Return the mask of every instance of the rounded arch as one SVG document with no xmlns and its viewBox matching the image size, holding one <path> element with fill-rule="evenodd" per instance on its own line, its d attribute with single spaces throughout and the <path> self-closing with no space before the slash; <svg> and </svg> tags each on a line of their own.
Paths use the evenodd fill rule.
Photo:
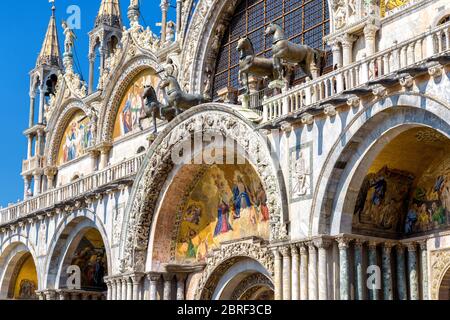
<svg viewBox="0 0 450 320">
<path fill-rule="evenodd" d="M 246 258 L 242 258 L 242 259 L 230 267 L 220 278 L 217 284 L 214 292 L 212 296 L 212 300 L 240 300 L 244 296 L 248 296 L 248 300 L 253 297 L 247 293 L 252 292 L 252 295 L 258 294 L 257 290 L 265 289 L 273 292 L 274 288 L 269 272 L 258 262 L 252 259 Z"/>
<path fill-rule="evenodd" d="M 10 239 L 1 246 L 5 248 L 1 251 L 0 262 L 0 300 L 8 299 L 11 292 L 11 286 L 13 286 L 16 280 L 17 275 L 16 273 L 26 259 L 30 256 L 34 263 L 38 277 L 38 288 L 42 285 L 39 276 L 37 258 L 34 249 L 18 239 Z"/>
<path fill-rule="evenodd" d="M 176 152 L 179 142 L 185 138 L 192 138 L 197 134 L 208 133 L 212 135 L 219 133 L 223 136 L 238 143 L 240 148 L 250 156 L 247 160 L 252 164 L 260 178 L 268 199 L 267 204 L 270 214 L 270 237 L 274 240 L 281 240 L 287 237 L 286 225 L 287 217 L 285 184 L 281 173 L 277 170 L 278 164 L 272 159 L 267 142 L 255 129 L 254 125 L 236 112 L 229 105 L 217 104 L 205 104 L 192 109 L 184 113 L 168 125 L 153 144 L 146 156 L 142 168 L 137 177 L 127 205 L 123 226 L 121 242 L 121 254 L 122 262 L 128 271 L 144 271 L 146 265 L 147 251 L 149 247 L 150 231 L 154 226 L 158 203 L 165 183 L 175 167 L 171 153 Z"/>
<path fill-rule="evenodd" d="M 45 154 L 47 157 L 47 165 L 52 166 L 56 166 L 57 162 L 58 154 L 59 150 L 63 137 L 64 133 L 73 117 L 76 113 L 82 111 L 86 115 L 90 113 L 87 107 L 82 101 L 73 99 L 60 106 L 61 113 L 56 117 L 52 120 L 48 127 L 49 136 L 46 140 L 47 142 L 45 148 Z"/>
<path fill-rule="evenodd" d="M 431 23 L 430 27 L 435 27 L 439 26 L 439 25 L 449 21 L 448 19 L 450 18 L 450 9 L 446 9 L 444 10 L 439 12 L 434 18 Z"/>
<path fill-rule="evenodd" d="M 388 143 L 389 139 L 412 127 L 421 126 L 433 128 L 446 136 L 450 138 L 450 116 L 448 112 L 449 106 L 435 98 L 413 93 L 403 93 L 390 96 L 381 101 L 377 101 L 359 111 L 343 131 L 332 148 L 320 173 L 314 195 L 310 218 L 310 235 L 325 234 L 351 233 L 353 212 L 360 187 L 367 172 L 368 167 L 381 149 Z"/>
<path fill-rule="evenodd" d="M 206 266 L 196 287 L 196 299 L 201 300 L 208 300 L 224 298 L 230 299 L 236 291 L 238 284 L 248 276 L 259 274 L 271 281 L 274 273 L 273 256 L 267 247 L 261 243 L 241 242 L 225 246 L 222 246 L 220 250 L 214 252 L 207 260 Z"/>
<path fill-rule="evenodd" d="M 449 265 L 444 273 L 440 283 L 439 290 L 438 300 L 450 300 L 450 265 Z"/>
<path fill-rule="evenodd" d="M 162 68 L 154 56 L 141 55 L 134 58 L 128 62 L 116 72 L 112 73 L 114 78 L 110 80 L 104 90 L 103 98 L 102 100 L 106 102 L 101 108 L 99 117 L 100 129 L 100 134 L 98 134 L 98 142 L 112 142 L 115 122 L 120 105 L 121 100 L 127 89 L 137 75 L 147 69 L 151 69 L 158 73 L 162 72 Z"/>
<path fill-rule="evenodd" d="M 45 275 L 44 283 L 46 284 L 46 288 L 53 289 L 59 289 L 61 277 L 64 269 L 65 271 L 71 262 L 68 262 L 69 256 L 75 250 L 83 235 L 84 231 L 89 229 L 93 229 L 99 232 L 105 247 L 108 272 L 112 273 L 112 255 L 105 227 L 101 221 L 94 214 L 90 213 L 77 214 L 73 213 L 60 222 L 52 239 L 44 265 Z"/>
<path fill-rule="evenodd" d="M 199 0 L 192 17 L 191 21 L 187 27 L 187 32 L 183 47 L 183 54 L 181 66 L 182 70 L 180 82 L 184 89 L 193 92 L 204 92 L 205 87 L 212 85 L 210 77 L 214 70 L 223 36 L 234 12 L 242 0 Z M 326 8 L 332 21 L 333 10 L 331 10 L 331 3 L 327 0 Z"/>
</svg>

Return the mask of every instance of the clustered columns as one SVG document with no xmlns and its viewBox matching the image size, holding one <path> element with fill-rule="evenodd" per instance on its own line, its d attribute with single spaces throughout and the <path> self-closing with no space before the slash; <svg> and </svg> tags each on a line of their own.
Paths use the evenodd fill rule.
<svg viewBox="0 0 450 320">
<path fill-rule="evenodd" d="M 101 292 L 93 291 L 66 290 L 62 290 L 58 289 L 59 290 L 46 290 L 35 292 L 39 300 L 53 301 L 58 300 L 89 300 L 105 300 L 106 298 L 105 294 Z"/>
<path fill-rule="evenodd" d="M 188 274 L 186 273 L 171 273 L 167 272 L 163 273 L 152 272 L 146 274 L 142 273 L 136 274 L 123 275 L 104 278 L 108 288 L 107 296 L 107 300 L 148 300 L 152 301 L 161 300 L 178 300 L 182 301 L 186 299 L 186 282 Z"/>
<path fill-rule="evenodd" d="M 427 246 L 425 240 L 409 242 L 399 242 L 382 239 L 375 239 L 367 240 L 353 236 L 342 235 L 337 237 L 319 237 L 298 243 L 283 244 L 272 248 L 274 259 L 274 274 L 275 300 L 324 300 L 329 299 L 352 300 L 408 300 L 429 299 L 428 288 L 428 275 Z"/>
</svg>

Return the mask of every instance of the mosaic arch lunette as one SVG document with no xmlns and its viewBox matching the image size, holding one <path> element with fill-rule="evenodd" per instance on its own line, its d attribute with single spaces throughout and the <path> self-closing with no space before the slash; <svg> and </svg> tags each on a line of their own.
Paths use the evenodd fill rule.
<svg viewBox="0 0 450 320">
<path fill-rule="evenodd" d="M 204 133 L 215 133 L 219 132 L 224 136 L 235 141 L 247 155 L 254 155 L 247 159 L 255 169 L 267 194 L 267 205 L 270 217 L 270 240 L 282 240 L 287 238 L 286 224 L 287 220 L 286 195 L 283 178 L 276 169 L 276 165 L 273 161 L 266 140 L 256 131 L 254 126 L 235 111 L 229 105 L 219 104 L 205 104 L 192 109 L 184 113 L 173 122 L 162 132 L 149 150 L 141 170 L 138 175 L 127 205 L 121 236 L 121 271 L 131 271 L 142 272 L 145 268 L 151 228 L 154 218 L 157 202 L 164 183 L 174 167 L 171 157 L 171 151 L 183 137 L 191 137 L 195 134 Z"/>
<path fill-rule="evenodd" d="M 322 233 L 329 234 L 350 233 L 352 225 L 354 206 L 357 197 L 346 193 L 350 188 L 360 189 L 356 186 L 350 186 L 351 181 L 363 181 L 367 172 L 356 174 L 361 162 L 374 141 L 385 133 L 393 129 L 399 128 L 400 132 L 409 125 L 434 128 L 446 137 L 450 137 L 450 129 L 447 124 L 450 120 L 449 107 L 436 98 L 415 93 L 405 93 L 403 94 L 395 94 L 381 101 L 379 100 L 367 106 L 346 126 L 337 142 L 332 148 L 319 175 L 317 186 L 314 192 L 313 204 L 311 208 L 310 223 L 310 234 L 314 235 Z M 349 149 L 353 157 L 347 155 L 348 163 L 344 172 L 336 169 L 336 164 L 345 157 Z M 389 115 L 375 127 L 369 127 L 372 120 L 391 109 Z M 348 147 L 355 137 L 361 142 L 357 149 L 361 152 L 356 152 Z M 357 135 L 365 132 L 359 129 L 370 128 L 369 132 L 360 137 Z M 333 179 L 337 179 L 339 183 L 335 188 L 331 189 Z M 346 141 L 344 146 L 341 141 Z M 340 190 L 337 194 L 336 188 Z M 330 196 L 332 200 L 327 201 Z"/>
<path fill-rule="evenodd" d="M 55 123 L 54 130 L 49 130 L 50 136 L 47 141 L 45 149 L 45 153 L 47 156 L 47 164 L 50 166 L 55 166 L 58 161 L 58 154 L 60 150 L 61 143 L 63 142 L 64 135 L 71 121 L 76 114 L 82 112 L 85 116 L 88 112 L 88 108 L 80 101 L 76 100 L 72 100 L 67 103 L 63 111 L 58 117 Z"/>
<path fill-rule="evenodd" d="M 104 98 L 105 104 L 101 106 L 101 110 L 99 114 L 100 133 L 98 135 L 98 142 L 104 141 L 111 142 L 113 141 L 115 123 L 119 110 L 121 102 L 127 90 L 137 75 L 148 69 L 158 73 L 162 71 L 161 65 L 157 63 L 156 57 L 149 55 L 137 55 L 122 66 L 118 68 L 117 72 L 114 72 L 115 77 L 110 81 L 108 83 L 104 91 Z"/>
<path fill-rule="evenodd" d="M 183 55 L 181 63 L 181 68 L 180 83 L 184 89 L 193 92 L 203 92 L 209 81 L 210 73 L 214 73 L 216 62 L 223 36 L 226 30 L 230 20 L 240 0 L 199 0 L 187 31 L 183 49 Z M 332 19 L 332 12 L 330 5 L 330 1 L 328 1 L 328 10 L 331 21 Z"/>
</svg>

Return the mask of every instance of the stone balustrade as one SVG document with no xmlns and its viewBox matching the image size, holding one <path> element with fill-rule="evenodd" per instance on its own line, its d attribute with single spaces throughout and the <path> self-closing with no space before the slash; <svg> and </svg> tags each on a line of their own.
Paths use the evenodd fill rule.
<svg viewBox="0 0 450 320">
<path fill-rule="evenodd" d="M 339 96 L 351 90 L 368 84 L 372 81 L 393 75 L 406 68 L 423 64 L 430 58 L 437 55 L 450 54 L 450 21 L 420 35 L 400 43 L 395 43 L 390 47 L 375 54 L 343 67 L 318 78 L 288 89 L 283 88 L 281 94 L 265 99 L 262 105 L 262 112 L 263 122 L 268 122 L 298 112 L 306 111 L 311 106 Z M 260 101 L 261 92 L 257 92 L 255 97 L 250 97 L 251 109 L 260 109 L 255 103 Z"/>
<path fill-rule="evenodd" d="M 403 240 L 399 241 L 375 238 L 368 238 L 346 235 L 340 235 L 336 237 L 325 236 L 312 238 L 301 242 L 281 244 L 271 248 L 274 255 L 274 270 L 275 296 L 277 300 L 405 300 L 429 299 L 428 288 L 428 267 L 426 239 Z"/>
<path fill-rule="evenodd" d="M 132 178 L 136 175 L 144 159 L 144 154 L 130 159 L 129 159 L 98 172 L 92 174 L 66 185 L 46 192 L 40 195 L 11 206 L 7 208 L 0 210 L 0 225 L 4 225 L 12 223 L 23 218 L 27 218 L 35 213 L 49 209 L 56 205 L 63 204 L 67 201 L 75 200 L 79 197 L 113 183 Z"/>
</svg>

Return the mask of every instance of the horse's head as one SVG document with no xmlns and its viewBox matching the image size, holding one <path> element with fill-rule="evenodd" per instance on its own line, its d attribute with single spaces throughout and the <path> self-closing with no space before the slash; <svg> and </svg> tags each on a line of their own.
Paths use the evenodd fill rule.
<svg viewBox="0 0 450 320">
<path fill-rule="evenodd" d="M 274 23 L 270 23 L 268 27 L 266 28 L 265 33 L 266 36 L 270 36 L 274 34 L 276 30 L 276 25 Z"/>
<path fill-rule="evenodd" d="M 251 42 L 249 38 L 245 37 L 240 39 L 239 40 L 237 44 L 237 51 L 238 51 L 240 55 L 240 59 L 242 59 L 246 57 L 247 56 L 252 55 L 254 54 L 254 50 Z"/>
</svg>

